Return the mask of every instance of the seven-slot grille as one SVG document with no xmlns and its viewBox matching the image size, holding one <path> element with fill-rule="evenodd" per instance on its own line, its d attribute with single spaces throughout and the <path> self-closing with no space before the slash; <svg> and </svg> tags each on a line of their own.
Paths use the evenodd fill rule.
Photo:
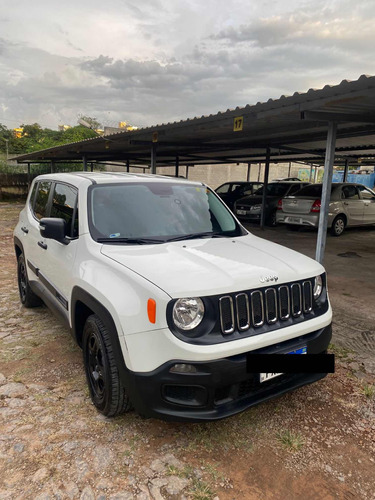
<svg viewBox="0 0 375 500">
<path fill-rule="evenodd" d="M 302 282 L 286 284 L 240 293 L 233 296 L 229 295 L 224 296 L 219 299 L 219 304 L 221 331 L 226 335 L 233 333 L 237 329 L 241 332 L 253 328 L 261 327 L 265 324 L 272 325 L 278 321 L 282 321 L 291 318 L 297 318 L 304 314 L 308 314 L 312 311 L 313 287 L 311 280 L 306 280 Z"/>
</svg>

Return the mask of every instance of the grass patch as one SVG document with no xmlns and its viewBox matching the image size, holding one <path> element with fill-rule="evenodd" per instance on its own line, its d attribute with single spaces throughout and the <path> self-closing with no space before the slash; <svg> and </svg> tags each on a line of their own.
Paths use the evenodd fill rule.
<svg viewBox="0 0 375 500">
<path fill-rule="evenodd" d="M 367 399 L 373 399 L 375 395 L 375 387 L 374 385 L 366 384 L 363 387 L 363 393 Z"/>
<path fill-rule="evenodd" d="M 193 479 L 192 487 L 191 488 L 188 492 L 190 497 L 194 500 L 212 500 L 216 495 L 214 491 L 212 490 L 210 485 L 206 482 L 200 479 Z"/>
<path fill-rule="evenodd" d="M 338 346 L 336 344 L 330 343 L 328 348 L 330 352 L 331 352 L 340 359 L 347 360 L 345 361 L 350 361 L 350 355 L 354 354 L 356 353 L 352 350 L 344 347 Z"/>
<path fill-rule="evenodd" d="M 301 449 L 304 443 L 304 440 L 301 434 L 297 432 L 295 432 L 288 430 L 285 430 L 278 432 L 277 437 L 280 442 L 287 448 L 294 451 L 297 451 Z"/>
</svg>

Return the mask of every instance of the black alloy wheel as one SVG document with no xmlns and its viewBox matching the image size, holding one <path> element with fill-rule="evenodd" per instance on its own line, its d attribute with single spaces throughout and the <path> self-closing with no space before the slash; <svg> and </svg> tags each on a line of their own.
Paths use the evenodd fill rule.
<svg viewBox="0 0 375 500">
<path fill-rule="evenodd" d="M 83 355 L 85 370 L 91 398 L 97 410 L 106 416 L 111 417 L 118 415 L 131 409 L 131 403 L 120 378 L 113 351 L 109 333 L 105 325 L 97 315 L 92 315 L 87 318 L 84 328 L 83 335 Z"/>
<path fill-rule="evenodd" d="M 344 231 L 346 225 L 346 221 L 344 217 L 342 215 L 338 215 L 334 220 L 331 227 L 331 234 L 336 237 L 341 236 Z"/>
</svg>

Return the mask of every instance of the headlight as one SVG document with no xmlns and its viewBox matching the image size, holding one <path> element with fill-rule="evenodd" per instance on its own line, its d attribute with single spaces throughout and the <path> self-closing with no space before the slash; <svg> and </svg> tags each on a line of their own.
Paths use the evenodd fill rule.
<svg viewBox="0 0 375 500">
<path fill-rule="evenodd" d="M 191 330 L 198 326 L 201 322 L 203 318 L 204 314 L 204 306 L 203 301 L 199 298 L 183 298 L 177 300 L 173 307 L 173 320 L 175 325 L 182 330 Z"/>
<path fill-rule="evenodd" d="M 313 293 L 314 299 L 317 300 L 320 296 L 322 292 L 323 286 L 322 277 L 320 276 L 316 276 L 315 279 Z"/>
</svg>

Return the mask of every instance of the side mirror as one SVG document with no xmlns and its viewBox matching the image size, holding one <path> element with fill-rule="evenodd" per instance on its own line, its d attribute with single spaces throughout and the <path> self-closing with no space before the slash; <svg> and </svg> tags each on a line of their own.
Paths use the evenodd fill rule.
<svg viewBox="0 0 375 500">
<path fill-rule="evenodd" d="M 66 236 L 67 234 L 66 221 L 61 218 L 42 218 L 39 225 L 40 231 L 41 236 L 48 239 L 53 239 L 61 243 L 67 245 L 70 241 Z"/>
</svg>

